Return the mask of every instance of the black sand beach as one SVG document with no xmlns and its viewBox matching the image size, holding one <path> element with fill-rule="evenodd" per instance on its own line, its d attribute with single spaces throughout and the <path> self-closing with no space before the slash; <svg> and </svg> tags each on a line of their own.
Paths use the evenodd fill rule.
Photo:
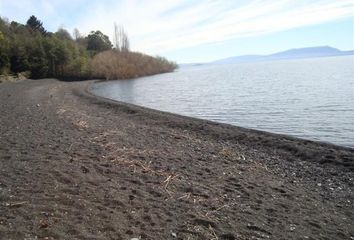
<svg viewBox="0 0 354 240">
<path fill-rule="evenodd" d="M 353 195 L 354 163 L 354 150 L 334 145 L 303 140 L 180 116 L 116 102 L 93 96 L 87 90 L 94 81 L 76 82 L 63 82 L 52 79 L 0 83 L 0 239 L 167 239 L 354 239 L 354 199 Z"/>
</svg>

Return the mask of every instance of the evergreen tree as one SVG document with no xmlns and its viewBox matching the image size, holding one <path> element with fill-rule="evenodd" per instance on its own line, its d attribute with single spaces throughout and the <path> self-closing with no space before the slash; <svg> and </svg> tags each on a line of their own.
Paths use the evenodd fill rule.
<svg viewBox="0 0 354 240">
<path fill-rule="evenodd" d="M 43 35 L 47 35 L 47 31 L 45 30 L 41 21 L 37 19 L 33 14 L 28 20 L 27 22 L 27 26 L 35 32 L 39 32 Z"/>
</svg>

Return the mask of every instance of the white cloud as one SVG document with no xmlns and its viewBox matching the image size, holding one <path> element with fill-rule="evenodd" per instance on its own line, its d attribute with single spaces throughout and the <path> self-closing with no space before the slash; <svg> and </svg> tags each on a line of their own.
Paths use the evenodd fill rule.
<svg viewBox="0 0 354 240">
<path fill-rule="evenodd" d="M 133 49 L 154 54 L 211 43 L 224 41 L 249 36 L 254 36 L 317 24 L 349 17 L 354 15 L 354 2 L 350 0 L 264 0 L 239 0 L 235 1 L 223 0 L 206 0 L 202 1 L 194 0 L 122 0 L 118 1 L 108 0 L 87 1 L 83 0 L 75 1 L 47 1 L 43 0 L 39 2 L 33 0 L 9 1 L 0 0 L 0 7 L 8 9 L 11 4 L 13 8 L 22 9 L 27 9 L 25 13 L 32 11 L 42 14 L 44 23 L 51 20 L 51 24 L 63 25 L 71 30 L 75 27 L 86 34 L 93 30 L 99 29 L 107 35 L 113 36 L 113 22 L 124 25 L 130 37 Z M 66 16 L 62 13 L 71 9 L 72 16 Z M 25 14 L 19 10 L 19 14 Z"/>
<path fill-rule="evenodd" d="M 87 32 L 95 28 L 101 29 L 110 36 L 113 30 L 113 22 L 122 23 L 126 28 L 130 36 L 133 48 L 151 53 L 158 53 L 210 43 L 223 41 L 247 36 L 251 36 L 286 30 L 335 20 L 354 15 L 354 4 L 352 0 L 339 0 L 335 1 L 319 0 L 310 2 L 306 0 L 298 1 L 279 0 L 275 1 L 266 0 L 260 1 L 245 1 L 241 2 L 227 1 L 194 1 L 190 3 L 186 1 L 167 0 L 149 1 L 123 0 L 108 6 L 100 2 L 95 5 L 87 15 L 87 19 L 81 19 L 77 27 Z"/>
</svg>

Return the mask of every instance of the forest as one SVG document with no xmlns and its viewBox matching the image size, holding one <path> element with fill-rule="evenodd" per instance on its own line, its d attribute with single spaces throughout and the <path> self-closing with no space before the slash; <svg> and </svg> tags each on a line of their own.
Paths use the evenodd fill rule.
<svg viewBox="0 0 354 240">
<path fill-rule="evenodd" d="M 20 78 L 29 78 L 33 79 L 48 78 L 95 79 L 126 79 L 174 71 L 177 67 L 177 64 L 162 57 L 154 57 L 141 53 L 131 51 L 128 37 L 123 27 L 114 25 L 114 42 L 112 43 L 107 35 L 98 30 L 92 31 L 86 36 L 82 35 L 77 28 L 74 30 L 72 36 L 65 28 L 60 28 L 55 32 L 50 32 L 45 29 L 42 22 L 34 16 L 31 16 L 25 24 L 0 18 L 0 76 L 12 76 Z"/>
</svg>

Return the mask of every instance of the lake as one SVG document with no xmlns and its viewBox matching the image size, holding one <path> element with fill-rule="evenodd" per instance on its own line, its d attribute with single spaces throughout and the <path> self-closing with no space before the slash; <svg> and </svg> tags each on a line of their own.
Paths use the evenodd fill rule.
<svg viewBox="0 0 354 240">
<path fill-rule="evenodd" d="M 219 65 L 203 65 L 187 67 L 183 67 L 172 73 L 163 74 L 131 80 L 101 82 L 94 84 L 92 91 L 97 95 L 116 100 L 160 110 L 239 126 L 295 136 L 301 138 L 332 143 L 354 148 L 354 56 L 333 57 L 265 62 L 243 63 Z"/>
</svg>

